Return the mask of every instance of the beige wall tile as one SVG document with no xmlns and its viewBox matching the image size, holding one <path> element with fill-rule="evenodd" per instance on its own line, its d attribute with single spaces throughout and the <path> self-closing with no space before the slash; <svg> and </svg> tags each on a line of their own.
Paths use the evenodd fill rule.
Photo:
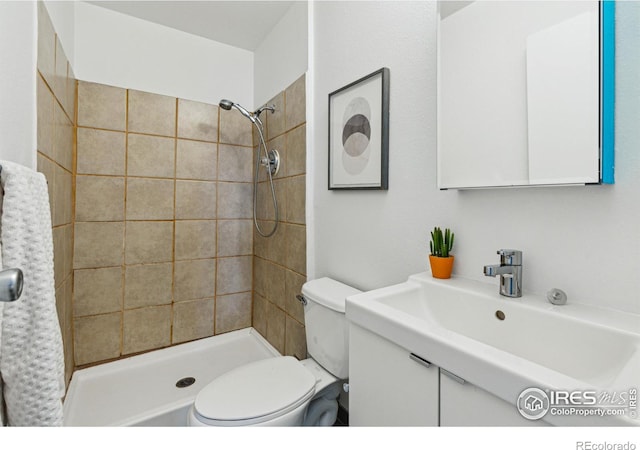
<svg viewBox="0 0 640 450">
<path fill-rule="evenodd" d="M 174 298 L 176 302 L 187 300 L 207 298 L 212 298 L 215 296 L 216 268 L 216 259 L 200 259 L 202 260 L 180 261 L 175 262 L 175 285 Z"/>
<path fill-rule="evenodd" d="M 84 174 L 109 175 L 125 175 L 125 156 L 126 152 L 125 137 L 125 133 L 121 132 L 108 131 L 85 128 L 77 128 L 77 174 Z"/>
<path fill-rule="evenodd" d="M 172 260 L 173 222 L 169 221 L 127 221 L 126 226 L 125 249 L 125 261 L 127 265 L 132 264 L 137 264 L 163 262 L 167 262 Z"/>
<path fill-rule="evenodd" d="M 122 265 L 123 261 L 124 227 L 124 222 L 75 222 L 73 265 L 75 269 L 86 268 L 96 268 Z"/>
<path fill-rule="evenodd" d="M 176 219 L 216 219 L 216 182 L 192 181 L 178 180 L 176 183 Z"/>
<path fill-rule="evenodd" d="M 171 305 L 166 305 L 130 310 L 124 312 L 123 323 L 123 354 L 128 354 L 153 349 L 161 348 L 170 345 L 171 341 Z"/>
<path fill-rule="evenodd" d="M 219 258 L 216 279 L 216 293 L 219 295 L 249 291 L 252 289 L 252 256 L 241 256 L 239 257 Z"/>
<path fill-rule="evenodd" d="M 237 110 L 233 109 L 228 111 L 224 110 L 220 111 L 220 142 L 227 144 L 247 146 L 253 146 L 252 123 Z M 266 116 L 271 113 L 265 112 Z M 260 117 L 264 118 L 264 115 Z"/>
<path fill-rule="evenodd" d="M 144 135 L 129 133 L 127 147 L 127 174 L 130 176 L 173 178 L 175 169 L 175 139 L 171 138 Z"/>
<path fill-rule="evenodd" d="M 301 274 L 306 274 L 306 227 L 303 226 L 287 224 L 287 237 L 286 266 Z"/>
<path fill-rule="evenodd" d="M 295 296 L 301 294 L 303 285 L 306 281 L 306 277 L 290 270 L 286 270 L 285 277 L 285 312 L 299 322 L 304 324 L 304 308 L 301 302 Z"/>
<path fill-rule="evenodd" d="M 214 142 L 218 142 L 218 106 L 189 100 L 178 99 L 178 137 Z"/>
<path fill-rule="evenodd" d="M 262 258 L 267 258 L 267 243 L 269 238 L 265 238 L 259 235 L 256 229 L 254 228 L 253 240 L 254 242 L 254 256 Z M 270 231 L 274 223 L 269 221 L 258 221 L 258 225 L 262 228 L 260 229 Z"/>
<path fill-rule="evenodd" d="M 217 145 L 211 143 L 178 139 L 177 144 L 176 178 L 187 179 L 210 180 L 216 180 L 217 176 Z"/>
<path fill-rule="evenodd" d="M 127 265 L 125 269 L 124 304 L 124 309 L 132 309 L 147 306 L 151 306 L 167 304 L 171 303 L 172 297 L 173 263 L 162 263 L 160 264 Z"/>
<path fill-rule="evenodd" d="M 286 110 L 285 118 L 286 130 L 289 130 L 306 121 L 306 91 L 305 74 L 300 77 L 285 90 Z"/>
<path fill-rule="evenodd" d="M 40 76 L 37 76 L 37 150 L 53 159 L 53 107 L 54 99 L 49 89 Z"/>
<path fill-rule="evenodd" d="M 56 288 L 59 287 L 72 273 L 73 246 L 72 231 L 72 225 L 70 224 L 65 225 L 53 228 L 52 232 L 53 238 L 54 266 L 54 276 Z"/>
<path fill-rule="evenodd" d="M 303 175 L 290 178 L 287 181 L 287 196 L 286 219 L 289 222 L 301 224 L 305 224 L 306 220 L 305 216 L 306 212 L 305 203 L 306 205 L 306 177 Z"/>
<path fill-rule="evenodd" d="M 253 277 L 253 291 L 258 294 L 262 296 L 266 296 L 267 288 L 267 284 L 269 281 L 267 277 L 267 271 L 268 273 L 267 265 L 271 263 L 264 259 L 254 256 Z"/>
<path fill-rule="evenodd" d="M 53 159 L 69 171 L 72 171 L 73 161 L 74 126 L 63 111 L 59 103 L 54 101 L 54 117 L 53 146 Z"/>
<path fill-rule="evenodd" d="M 220 296 L 216 297 L 215 322 L 215 326 L 216 334 L 223 333 L 244 328 L 251 326 L 252 300 L 252 296 L 250 292 Z"/>
<path fill-rule="evenodd" d="M 177 303 L 173 307 L 173 334 L 172 343 L 174 344 L 211 336 L 214 334 L 214 299 L 204 299 Z"/>
<path fill-rule="evenodd" d="M 258 235 L 256 231 L 254 235 L 255 248 L 260 250 L 256 254 L 278 264 L 286 266 L 287 244 L 287 235 L 288 227 L 286 223 L 279 223 L 275 232 L 270 238 L 264 238 Z M 260 221 L 258 222 L 264 232 L 269 232 L 273 229 L 274 222 L 266 222 Z"/>
<path fill-rule="evenodd" d="M 38 27 L 37 50 L 37 68 L 42 74 L 49 84 L 52 82 L 55 72 L 55 31 L 45 6 L 43 2 L 38 2 Z"/>
<path fill-rule="evenodd" d="M 47 181 L 48 194 L 50 207 L 51 217 L 53 217 L 53 204 L 55 199 L 53 190 L 54 186 L 55 170 L 55 164 L 41 153 L 39 151 L 37 154 L 37 171 L 42 173 L 45 177 Z"/>
<path fill-rule="evenodd" d="M 266 283 L 265 295 L 266 299 L 273 303 L 281 309 L 285 310 L 285 268 L 267 261 L 264 267 L 265 271 Z"/>
<path fill-rule="evenodd" d="M 64 271 L 65 266 L 64 255 L 65 257 L 64 247 L 65 243 L 64 240 L 65 236 L 64 231 L 64 227 L 57 227 L 52 229 L 53 248 L 54 270 L 54 282 L 56 287 L 59 287 L 65 279 L 66 275 Z"/>
<path fill-rule="evenodd" d="M 71 280 L 67 280 L 67 281 L 57 288 L 55 290 L 55 298 L 56 314 L 58 321 L 61 334 L 63 334 L 66 325 L 65 321 L 66 317 L 66 310 L 67 304 L 65 300 L 65 290 L 67 290 L 67 286 Z M 64 337 L 63 339 L 63 347 L 64 345 Z"/>
<path fill-rule="evenodd" d="M 73 313 L 75 317 L 94 315 L 121 311 L 122 307 L 123 286 L 122 267 L 110 267 L 112 268 L 88 269 L 76 270 L 74 273 L 74 292 Z"/>
<path fill-rule="evenodd" d="M 273 303 L 267 302 L 266 315 L 267 313 L 267 323 L 266 338 L 281 354 L 285 354 L 285 313 L 274 305 Z"/>
<path fill-rule="evenodd" d="M 127 181 L 127 187 L 126 216 L 127 220 L 172 220 L 174 217 L 174 180 L 169 180 L 142 178 L 133 178 L 129 177 Z"/>
<path fill-rule="evenodd" d="M 54 165 L 54 179 L 53 194 L 54 196 L 52 222 L 53 226 L 71 223 L 72 219 L 73 201 L 73 182 L 71 173 L 57 165 Z"/>
<path fill-rule="evenodd" d="M 307 357 L 307 353 L 305 329 L 305 326 L 288 316 L 285 316 L 285 349 L 284 354 L 294 356 L 301 360 L 306 359 Z"/>
<path fill-rule="evenodd" d="M 252 190 L 253 188 L 251 183 L 236 183 L 218 182 L 218 219 L 244 219 L 252 218 Z"/>
<path fill-rule="evenodd" d="M 258 220 L 275 220 L 275 211 L 270 182 L 266 181 L 258 184 L 257 206 L 256 208 Z M 274 190 L 276 195 L 278 215 L 278 221 L 286 221 L 287 193 L 287 189 L 288 179 L 278 179 L 274 181 Z"/>
<path fill-rule="evenodd" d="M 175 137 L 176 119 L 176 98 L 145 92 L 134 90 L 129 90 L 128 105 L 128 131 L 136 133 L 142 133 L 173 137 Z"/>
<path fill-rule="evenodd" d="M 266 103 L 270 105 L 274 105 L 276 109 L 274 113 L 268 113 L 266 130 L 267 128 L 267 135 L 266 139 L 270 140 L 286 131 L 285 126 L 285 103 L 284 92 L 282 92 Z"/>
<path fill-rule="evenodd" d="M 124 211 L 125 185 L 124 178 L 118 177 L 92 176 L 86 176 L 78 175 L 76 178 L 76 221 L 82 222 L 97 221 L 120 221 L 124 220 Z"/>
<path fill-rule="evenodd" d="M 279 221 L 286 221 L 287 213 L 288 202 L 288 198 L 289 189 L 288 191 L 289 178 L 283 178 L 274 180 L 274 188 L 276 195 L 279 217 Z M 267 209 L 271 209 L 273 212 L 273 208 L 271 194 L 269 191 L 269 196 L 263 203 L 268 204 Z"/>
<path fill-rule="evenodd" d="M 121 341 L 122 313 L 113 313 L 103 315 L 91 316 L 80 318 L 74 320 L 74 342 L 75 364 L 80 365 L 101 361 L 118 357 L 120 355 Z"/>
<path fill-rule="evenodd" d="M 64 316 L 63 320 L 64 324 L 61 328 L 61 332 L 63 340 L 63 348 L 65 364 L 65 381 L 68 386 L 74 367 L 73 340 L 73 310 L 72 306 L 73 286 L 73 278 L 68 278 L 59 291 L 60 295 L 56 294 L 56 299 L 62 299 L 62 303 L 64 303 Z"/>
<path fill-rule="evenodd" d="M 266 299 L 258 294 L 254 292 L 253 294 L 252 325 L 262 336 L 266 338 L 267 332 L 267 311 L 268 303 Z"/>
<path fill-rule="evenodd" d="M 64 259 L 64 267 L 63 271 L 66 277 L 67 276 L 71 275 L 73 271 L 73 226 L 74 225 L 70 224 L 62 227 L 64 231 L 63 249 Z"/>
<path fill-rule="evenodd" d="M 253 224 L 251 220 L 219 220 L 217 226 L 218 236 L 217 240 L 218 242 L 217 257 L 226 256 L 253 255 Z"/>
<path fill-rule="evenodd" d="M 125 131 L 126 127 L 126 110 L 127 94 L 125 89 L 82 81 L 78 81 L 78 126 L 90 127 L 121 131 Z"/>
<path fill-rule="evenodd" d="M 226 145 L 221 144 L 218 150 L 219 154 L 218 167 L 218 180 L 224 181 L 253 182 L 254 158 L 254 152 L 252 148 Z"/>
<path fill-rule="evenodd" d="M 67 114 L 71 117 L 70 110 L 65 108 L 66 99 L 67 95 L 66 91 L 67 85 L 66 81 L 68 60 L 65 53 L 58 36 L 56 36 L 56 44 L 55 67 L 54 76 L 50 85 L 55 96 L 61 104 Z"/>
<path fill-rule="evenodd" d="M 209 258 L 214 258 L 216 255 L 216 221 L 212 220 L 181 220 L 175 222 L 176 226 L 175 233 L 175 260 L 187 260 Z"/>
<path fill-rule="evenodd" d="M 287 148 L 286 162 L 287 170 L 287 176 L 291 176 L 303 174 L 306 172 L 306 125 L 304 125 L 291 130 L 286 134 Z"/>
</svg>

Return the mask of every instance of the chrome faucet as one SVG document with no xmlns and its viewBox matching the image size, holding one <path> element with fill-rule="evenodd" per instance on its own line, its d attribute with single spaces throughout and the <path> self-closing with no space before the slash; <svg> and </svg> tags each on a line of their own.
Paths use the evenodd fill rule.
<svg viewBox="0 0 640 450">
<path fill-rule="evenodd" d="M 500 295 L 511 297 L 522 297 L 522 252 L 518 250 L 508 249 L 497 250 L 497 254 L 500 255 L 500 265 L 488 265 L 484 266 L 484 275 L 493 277 L 500 275 Z"/>
</svg>

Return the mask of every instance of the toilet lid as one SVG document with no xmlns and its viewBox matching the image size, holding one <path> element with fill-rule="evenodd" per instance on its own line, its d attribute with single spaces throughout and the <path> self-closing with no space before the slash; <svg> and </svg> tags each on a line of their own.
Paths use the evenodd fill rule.
<svg viewBox="0 0 640 450">
<path fill-rule="evenodd" d="M 201 390 L 197 396 L 194 405 L 195 411 L 204 418 L 219 421 L 239 421 L 271 415 L 282 410 L 287 410 L 292 406 L 296 406 L 303 400 L 312 396 L 315 388 L 315 378 L 298 360 L 290 356 L 265 359 L 239 367 L 224 374 L 214 380 Z"/>
</svg>

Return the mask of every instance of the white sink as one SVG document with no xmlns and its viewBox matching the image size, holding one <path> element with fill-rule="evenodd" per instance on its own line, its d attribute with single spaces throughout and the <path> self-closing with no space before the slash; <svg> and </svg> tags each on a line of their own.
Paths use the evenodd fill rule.
<svg viewBox="0 0 640 450">
<path fill-rule="evenodd" d="M 524 294 L 521 298 L 514 299 L 500 296 L 496 285 L 458 278 L 437 281 L 428 273 L 410 276 L 407 282 L 347 298 L 347 318 L 352 322 L 384 337 L 514 405 L 519 394 L 528 387 L 558 390 L 587 390 L 614 393 L 640 387 L 640 316 L 573 303 L 570 297 L 568 305 L 554 306 L 541 296 Z M 626 415 L 592 421 L 574 416 L 548 416 L 544 420 L 559 425 L 590 424 L 640 424 Z"/>
</svg>

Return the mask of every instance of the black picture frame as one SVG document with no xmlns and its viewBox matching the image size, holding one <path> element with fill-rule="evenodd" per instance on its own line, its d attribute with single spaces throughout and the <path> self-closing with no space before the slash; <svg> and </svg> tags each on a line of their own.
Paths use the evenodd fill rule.
<svg viewBox="0 0 640 450">
<path fill-rule="evenodd" d="M 384 67 L 328 94 L 328 114 L 329 118 L 328 131 L 328 190 L 388 190 L 388 179 L 390 75 L 390 70 Z"/>
</svg>

